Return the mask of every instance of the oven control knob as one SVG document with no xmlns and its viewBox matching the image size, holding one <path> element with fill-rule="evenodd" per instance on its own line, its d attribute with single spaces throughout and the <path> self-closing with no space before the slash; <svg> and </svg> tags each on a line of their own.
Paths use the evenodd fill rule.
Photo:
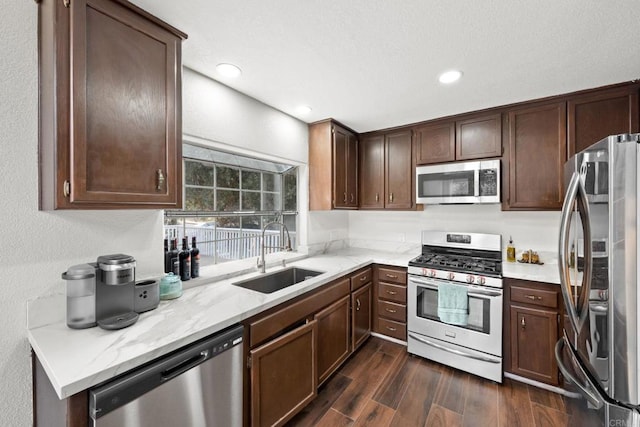
<svg viewBox="0 0 640 427">
<path fill-rule="evenodd" d="M 469 283 L 474 283 L 475 277 L 472 275 L 467 275 L 466 280 Z"/>
<path fill-rule="evenodd" d="M 479 276 L 476 279 L 476 283 L 482 285 L 484 285 L 486 281 L 485 277 Z"/>
<path fill-rule="evenodd" d="M 456 275 L 452 272 L 449 272 L 447 276 L 448 280 L 454 280 L 455 276 Z"/>
<path fill-rule="evenodd" d="M 434 271 L 433 269 L 428 272 L 428 276 L 433 278 L 436 277 L 437 274 L 435 270 Z"/>
</svg>

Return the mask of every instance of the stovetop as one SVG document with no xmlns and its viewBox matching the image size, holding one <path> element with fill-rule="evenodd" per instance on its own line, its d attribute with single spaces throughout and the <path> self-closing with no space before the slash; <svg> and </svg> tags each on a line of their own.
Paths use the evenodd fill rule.
<svg viewBox="0 0 640 427">
<path fill-rule="evenodd" d="M 409 262 L 409 266 L 451 271 L 457 272 L 481 274 L 490 276 L 501 277 L 502 273 L 502 265 L 501 260 L 477 257 L 468 255 L 456 254 L 423 253 Z"/>
</svg>

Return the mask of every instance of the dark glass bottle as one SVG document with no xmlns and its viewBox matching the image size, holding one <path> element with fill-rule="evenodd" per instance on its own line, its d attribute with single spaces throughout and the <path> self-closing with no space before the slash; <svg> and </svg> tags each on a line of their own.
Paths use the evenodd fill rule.
<svg viewBox="0 0 640 427">
<path fill-rule="evenodd" d="M 195 235 L 192 239 L 191 260 L 191 278 L 195 278 L 199 277 L 200 255 L 200 252 L 196 245 L 196 239 Z"/>
<path fill-rule="evenodd" d="M 182 238 L 182 249 L 179 253 L 179 265 L 180 277 L 182 281 L 190 280 L 191 276 L 191 263 L 190 261 L 191 257 L 189 247 L 188 249 L 187 237 Z"/>
<path fill-rule="evenodd" d="M 164 240 L 164 273 L 167 273 L 171 271 L 171 267 L 170 260 L 169 251 L 168 240 L 166 237 Z"/>
<path fill-rule="evenodd" d="M 169 252 L 170 264 L 170 272 L 173 272 L 176 276 L 180 276 L 179 265 L 179 252 L 177 246 L 178 239 L 174 238 L 171 242 L 171 247 Z"/>
</svg>

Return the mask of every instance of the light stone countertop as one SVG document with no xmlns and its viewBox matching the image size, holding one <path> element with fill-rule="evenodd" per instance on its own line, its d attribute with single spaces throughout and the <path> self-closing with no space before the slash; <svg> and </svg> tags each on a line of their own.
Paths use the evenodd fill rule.
<svg viewBox="0 0 640 427">
<path fill-rule="evenodd" d="M 50 380 L 59 398 L 63 399 L 214 333 L 288 300 L 319 287 L 369 264 L 376 263 L 406 267 L 409 260 L 417 255 L 415 250 L 399 253 L 382 252 L 369 249 L 346 248 L 326 255 L 317 255 L 293 262 L 287 265 L 322 271 L 326 273 L 270 294 L 264 294 L 231 285 L 231 283 L 260 275 L 256 272 L 185 289 L 181 298 L 161 302 L 157 309 L 141 314 L 135 325 L 119 330 L 109 331 L 96 327 L 80 330 L 74 330 L 67 327 L 64 320 L 51 323 L 42 322 L 39 326 L 28 329 L 28 339 Z M 278 271 L 283 267 L 270 267 L 267 273 Z M 64 306 L 64 298 L 56 298 L 58 305 Z M 45 307 L 44 301 L 39 301 L 39 307 Z"/>
<path fill-rule="evenodd" d="M 138 321 L 130 327 L 114 331 L 107 331 L 97 327 L 81 330 L 74 330 L 67 327 L 65 321 L 58 319 L 52 322 L 40 321 L 28 329 L 28 339 L 50 380 L 59 398 L 63 399 L 235 324 L 243 320 L 373 263 L 406 267 L 411 259 L 418 255 L 419 249 L 403 249 L 397 252 L 358 248 L 345 248 L 326 254 L 316 255 L 288 262 L 287 266 L 294 266 L 326 272 L 318 276 L 270 294 L 264 294 L 231 285 L 235 282 L 258 276 L 256 271 L 230 278 L 230 272 L 226 272 L 215 279 L 200 278 L 198 286 L 186 287 L 182 296 L 176 300 L 161 301 L 157 309 L 141 314 Z M 503 262 L 503 276 L 549 283 L 559 283 L 557 263 L 553 255 L 541 253 L 541 259 L 545 262 L 543 266 Z M 50 309 L 59 315 L 64 312 L 64 298 L 59 295 L 53 299 L 57 305 Z M 37 300 L 37 310 L 47 309 L 51 303 L 46 300 Z M 283 267 L 269 267 L 268 273 L 278 271 Z"/>
</svg>

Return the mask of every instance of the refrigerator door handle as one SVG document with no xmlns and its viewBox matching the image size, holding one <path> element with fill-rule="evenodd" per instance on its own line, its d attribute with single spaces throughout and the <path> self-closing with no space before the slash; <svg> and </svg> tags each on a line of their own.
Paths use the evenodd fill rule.
<svg viewBox="0 0 640 427">
<path fill-rule="evenodd" d="M 559 269 L 562 295 L 570 322 L 577 333 L 581 330 L 588 316 L 588 299 L 591 287 L 592 251 L 589 206 L 586 192 L 579 174 L 574 172 L 568 187 L 562 210 L 559 245 Z M 574 305 L 573 294 L 571 287 L 570 271 L 568 270 L 570 221 L 574 203 L 577 205 L 580 216 L 584 239 L 584 264 L 581 291 Z"/>
<path fill-rule="evenodd" d="M 594 388 L 591 384 L 587 376 L 584 372 L 579 372 L 585 380 L 584 384 L 579 381 L 575 377 L 564 364 L 562 358 L 562 354 L 566 343 L 564 335 L 556 344 L 555 349 L 555 356 L 559 369 L 564 377 L 576 385 L 580 392 L 591 405 L 596 409 L 601 409 L 604 405 L 604 400 L 594 391 Z M 578 366 L 578 362 L 574 360 L 574 365 Z M 573 353 L 570 357 L 574 358 Z"/>
</svg>

